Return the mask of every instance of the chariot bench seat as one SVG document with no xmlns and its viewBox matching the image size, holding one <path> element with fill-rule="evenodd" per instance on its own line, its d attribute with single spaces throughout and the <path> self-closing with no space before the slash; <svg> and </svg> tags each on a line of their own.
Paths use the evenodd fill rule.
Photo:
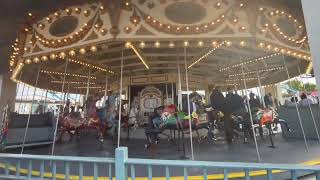
<svg viewBox="0 0 320 180">
<path fill-rule="evenodd" d="M 299 139 L 303 138 L 303 136 L 298 116 L 295 105 L 294 107 L 289 107 L 281 106 L 283 107 L 279 107 L 277 111 L 280 119 L 284 119 L 288 124 L 291 129 L 291 133 L 284 132 L 285 137 L 292 138 L 299 138 Z M 299 111 L 306 136 L 307 139 L 318 139 L 317 135 L 312 118 L 309 107 L 303 107 L 299 106 Z M 312 105 L 311 107 L 314 117 L 316 123 L 319 131 L 320 129 L 320 109 L 317 105 Z M 283 127 L 282 130 L 286 131 Z"/>
<path fill-rule="evenodd" d="M 30 119 L 26 139 L 25 146 L 31 146 L 38 145 L 51 144 L 53 141 L 55 124 L 52 113 L 46 113 L 42 114 L 34 114 L 30 115 Z M 29 114 L 19 114 L 12 112 L 9 115 L 8 132 L 6 140 L 6 149 L 11 148 L 21 147 L 24 137 L 25 131 L 27 126 L 28 118 Z"/>
</svg>

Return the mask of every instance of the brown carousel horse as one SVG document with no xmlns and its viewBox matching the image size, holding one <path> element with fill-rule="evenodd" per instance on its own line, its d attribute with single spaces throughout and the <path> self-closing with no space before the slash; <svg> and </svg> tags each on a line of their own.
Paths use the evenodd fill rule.
<svg viewBox="0 0 320 180">
<path fill-rule="evenodd" d="M 89 97 L 85 104 L 85 109 L 83 113 L 78 112 L 74 112 L 74 107 L 69 114 L 69 103 L 67 102 L 65 110 L 60 114 L 58 122 L 58 126 L 57 141 L 60 142 L 64 142 L 72 139 L 73 135 L 79 136 L 80 132 L 83 131 L 87 132 L 91 129 L 98 130 L 98 136 L 100 141 L 103 142 L 103 138 L 108 128 L 108 124 L 106 121 L 106 117 L 102 115 L 105 114 L 105 111 L 110 111 L 105 108 L 97 109 L 96 104 L 98 98 Z"/>
</svg>

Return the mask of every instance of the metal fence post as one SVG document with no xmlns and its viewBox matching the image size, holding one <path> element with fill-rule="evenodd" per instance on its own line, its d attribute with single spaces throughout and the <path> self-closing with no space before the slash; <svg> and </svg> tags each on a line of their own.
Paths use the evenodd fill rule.
<svg viewBox="0 0 320 180">
<path fill-rule="evenodd" d="M 128 158 L 128 148 L 126 147 L 120 147 L 116 149 L 115 156 L 115 170 L 116 180 L 127 180 L 127 171 L 126 164 L 125 164 Z"/>
</svg>

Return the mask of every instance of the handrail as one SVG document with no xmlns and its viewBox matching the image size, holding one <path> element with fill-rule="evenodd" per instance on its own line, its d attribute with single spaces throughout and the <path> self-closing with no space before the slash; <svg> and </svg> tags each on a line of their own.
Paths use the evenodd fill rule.
<svg viewBox="0 0 320 180">
<path fill-rule="evenodd" d="M 228 162 L 196 161 L 186 160 L 188 161 L 182 160 L 161 160 L 147 159 L 143 159 L 129 158 L 126 162 L 126 164 L 143 165 L 169 166 L 188 167 L 193 167 L 214 168 L 226 168 L 230 169 L 234 168 L 239 169 L 250 169 L 254 170 L 265 169 L 289 170 L 295 169 L 293 170 L 310 171 L 319 171 L 320 169 L 320 165 L 308 165 L 288 164 L 283 164 L 261 163 L 254 163 Z"/>
<path fill-rule="evenodd" d="M 23 179 L 29 179 L 36 176 L 41 178 L 64 179 L 101 179 L 114 179 L 114 174 L 116 180 L 127 180 L 129 171 L 131 180 L 160 179 L 168 179 L 172 178 L 177 179 L 223 179 L 240 178 L 244 177 L 248 179 L 252 176 L 266 176 L 268 180 L 272 180 L 273 174 L 278 173 L 289 172 L 291 180 L 297 180 L 301 173 L 315 174 L 317 180 L 320 180 L 320 165 L 314 165 L 284 164 L 260 163 L 217 162 L 182 160 L 164 160 L 148 159 L 128 158 L 128 147 L 121 147 L 116 149 L 115 154 L 115 158 L 91 157 L 59 156 L 36 155 L 20 154 L 0 154 L 0 168 L 5 171 L 0 171 L 0 178 Z M 163 177 L 154 178 L 152 174 L 154 170 L 160 167 L 166 168 Z M 171 172 L 173 167 L 183 169 L 183 176 L 172 176 Z M 195 168 L 201 170 L 203 174 L 188 174 L 189 168 Z M 143 170 L 147 177 L 135 177 L 135 173 Z M 223 174 L 207 174 L 213 170 L 223 170 Z M 100 171 L 107 171 L 108 177 L 100 177 L 104 173 Z M 77 174 L 70 174 L 75 171 L 69 168 L 78 168 Z M 87 170 L 85 165 L 88 165 L 93 168 Z M 50 166 L 45 167 L 46 162 L 50 162 Z M 49 172 L 44 171 L 49 167 Z M 60 166 L 62 162 L 65 166 Z M 83 176 L 85 174 L 92 176 Z"/>
<path fill-rule="evenodd" d="M 1 153 L 0 155 L 0 159 L 7 158 L 11 159 L 28 160 L 36 160 L 55 161 L 60 161 L 67 162 L 65 161 L 72 162 L 90 162 L 95 163 L 93 162 L 100 163 L 114 163 L 116 159 L 112 158 L 108 158 L 90 157 L 86 157 L 68 156 L 56 156 L 38 155 L 20 154 L 9 154 Z"/>
</svg>

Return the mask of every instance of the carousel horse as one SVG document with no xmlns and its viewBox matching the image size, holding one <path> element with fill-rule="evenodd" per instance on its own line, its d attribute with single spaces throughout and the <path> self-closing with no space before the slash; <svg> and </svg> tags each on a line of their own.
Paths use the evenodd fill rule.
<svg viewBox="0 0 320 180">
<path fill-rule="evenodd" d="M 85 106 L 85 110 L 82 114 L 78 112 L 62 112 L 60 113 L 60 117 L 58 121 L 58 130 L 57 141 L 64 141 L 65 138 L 69 138 L 70 141 L 73 135 L 79 135 L 80 131 L 83 130 L 95 129 L 99 131 L 98 135 L 99 139 L 102 143 L 103 137 L 106 132 L 108 128 L 108 123 L 106 123 L 106 120 L 107 116 L 105 117 L 101 115 L 104 110 L 105 109 L 102 109 L 98 110 L 95 104 L 96 104 L 97 99 L 91 97 L 86 101 Z M 68 109 L 70 108 L 66 108 L 64 109 Z"/>
<path fill-rule="evenodd" d="M 132 101 L 131 107 L 129 113 L 128 125 L 134 129 L 135 131 L 139 126 L 138 120 L 139 108 L 139 102 L 138 98 L 134 98 L 133 103 Z"/>
<path fill-rule="evenodd" d="M 258 131 L 262 139 L 263 137 L 263 128 L 267 129 L 270 140 L 273 147 L 273 141 L 271 136 L 273 135 L 273 131 L 272 126 L 273 126 L 277 127 L 279 123 L 283 129 L 284 127 L 289 132 L 291 132 L 291 129 L 286 122 L 287 121 L 278 118 L 278 113 L 271 107 L 268 107 L 264 108 L 259 108 L 255 110 L 252 112 L 253 126 L 251 124 L 248 113 L 243 113 L 240 115 L 233 115 L 235 135 L 239 137 L 237 131 L 239 132 L 240 131 L 244 133 L 244 142 L 246 143 L 248 140 L 249 134 L 252 138 L 253 134 L 253 130 L 255 133 Z"/>
<path fill-rule="evenodd" d="M 116 112 L 116 100 L 119 96 L 118 94 L 114 94 L 110 96 L 109 96 L 105 106 L 104 108 L 98 110 L 99 118 L 103 124 L 101 125 L 106 124 L 109 126 L 103 126 L 108 128 L 113 136 L 116 136 L 118 132 L 117 130 L 118 126 L 119 118 L 119 114 L 117 110 Z M 123 101 L 122 106 L 121 117 L 121 121 L 120 125 L 123 130 L 127 129 L 128 137 L 129 135 L 129 128 L 128 117 L 125 112 L 124 109 L 125 101 Z"/>
<path fill-rule="evenodd" d="M 168 105 L 164 107 L 162 107 L 162 106 L 155 109 L 154 116 L 149 119 L 149 123 L 148 124 L 145 128 L 145 132 L 147 139 L 147 144 L 145 144 L 145 148 L 147 148 L 153 143 L 157 144 L 159 140 L 158 135 L 161 134 L 171 138 L 168 134 L 164 134 L 164 130 L 168 129 L 171 130 L 177 130 L 183 133 L 188 133 L 190 125 L 189 119 L 191 119 L 191 125 L 192 131 L 196 131 L 198 136 L 198 140 L 202 139 L 200 138 L 198 130 L 203 128 L 207 129 L 208 127 L 207 128 L 208 123 L 202 124 L 201 124 L 199 120 L 199 116 L 194 111 L 191 115 L 191 117 L 189 117 L 186 113 L 177 111 L 177 109 L 175 105 Z"/>
</svg>

